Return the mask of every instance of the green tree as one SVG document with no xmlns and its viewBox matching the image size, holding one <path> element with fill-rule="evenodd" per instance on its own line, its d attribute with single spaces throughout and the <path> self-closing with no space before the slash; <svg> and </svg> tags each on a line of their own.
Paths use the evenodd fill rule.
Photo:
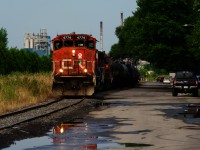
<svg viewBox="0 0 200 150">
<path fill-rule="evenodd" d="M 8 41 L 7 43 L 7 33 L 6 29 L 2 28 L 0 30 L 0 73 L 3 74 L 7 73 L 8 62 L 8 58 L 7 45 Z"/>
<path fill-rule="evenodd" d="M 40 56 L 39 70 L 43 72 L 48 72 L 52 70 L 52 66 L 51 57 L 47 56 L 42 56 L 41 58 Z"/>
<path fill-rule="evenodd" d="M 195 68 L 197 73 L 200 73 L 200 68 L 196 66 L 200 66 L 200 2 L 199 0 L 195 0 L 194 3 L 194 17 L 196 22 L 195 22 L 192 24 L 188 24 L 187 28 L 189 31 L 190 29 L 192 33 L 187 37 L 187 41 L 190 48 L 191 53 L 193 54 L 193 58 L 196 68 Z"/>
<path fill-rule="evenodd" d="M 7 47 L 8 41 L 7 37 L 7 33 L 6 29 L 2 28 L 0 30 L 0 51 L 3 50 L 4 51 Z"/>
<path fill-rule="evenodd" d="M 161 0 L 137 0 L 138 8 L 136 12 L 125 20 L 123 28 L 116 28 L 116 34 L 119 39 L 119 41 L 114 48 L 112 46 L 111 53 L 112 56 L 114 52 L 124 51 L 119 53 L 124 53 L 128 56 L 130 56 L 137 60 L 139 59 L 143 59 L 148 61 L 156 67 L 165 69 L 168 71 L 173 70 L 173 71 L 185 69 L 194 69 L 195 64 L 193 60 L 194 54 L 191 50 L 188 44 L 188 38 L 192 32 L 186 25 L 195 24 L 197 18 L 199 18 L 195 16 L 194 6 L 195 2 L 194 0 L 175 0 L 171 1 Z M 116 47 L 119 48 L 121 49 L 116 49 Z"/>
<path fill-rule="evenodd" d="M 8 71 L 9 73 L 18 71 L 19 67 L 19 62 L 20 60 L 16 58 L 18 58 L 17 53 L 18 53 L 18 49 L 16 48 L 11 48 L 8 50 L 9 54 L 9 64 L 7 69 L 7 73 Z"/>
<path fill-rule="evenodd" d="M 123 50 L 122 52 L 119 44 L 115 44 L 113 45 L 112 46 L 111 51 L 109 53 L 112 58 L 115 59 L 121 58 L 123 55 Z"/>
</svg>

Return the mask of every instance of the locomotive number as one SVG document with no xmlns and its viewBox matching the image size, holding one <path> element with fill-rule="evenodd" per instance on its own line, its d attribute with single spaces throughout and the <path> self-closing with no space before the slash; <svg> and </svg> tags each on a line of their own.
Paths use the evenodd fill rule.
<svg viewBox="0 0 200 150">
<path fill-rule="evenodd" d="M 63 36 L 63 37 L 64 40 L 68 39 L 72 39 L 72 36 Z"/>
<path fill-rule="evenodd" d="M 81 40 L 85 40 L 86 38 L 86 36 L 82 36 L 84 35 L 80 36 L 77 36 L 77 39 Z"/>
</svg>

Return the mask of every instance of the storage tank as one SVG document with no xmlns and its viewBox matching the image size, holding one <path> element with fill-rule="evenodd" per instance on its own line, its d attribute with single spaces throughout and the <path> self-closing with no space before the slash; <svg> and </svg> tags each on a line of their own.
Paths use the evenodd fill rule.
<svg viewBox="0 0 200 150">
<path fill-rule="evenodd" d="M 25 39 L 25 43 L 24 47 L 26 48 L 30 48 L 30 43 L 29 38 L 27 38 Z"/>
<path fill-rule="evenodd" d="M 34 39 L 32 38 L 30 38 L 30 48 L 34 48 Z"/>
</svg>

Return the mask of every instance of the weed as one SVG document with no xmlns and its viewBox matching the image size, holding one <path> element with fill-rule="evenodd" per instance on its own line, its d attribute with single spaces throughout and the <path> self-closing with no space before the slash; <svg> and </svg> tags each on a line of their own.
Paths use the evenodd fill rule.
<svg viewBox="0 0 200 150">
<path fill-rule="evenodd" d="M 51 87 L 52 83 L 51 78 L 51 74 L 49 73 L 39 73 L 35 74 L 23 73 L 24 74 L 20 73 L 16 72 L 18 73 L 13 73 L 9 75 L 5 76 L 0 76 L 0 113 L 4 113 L 3 112 L 15 110 L 20 108 L 35 104 L 39 102 L 47 100 L 47 98 L 51 96 Z"/>
</svg>

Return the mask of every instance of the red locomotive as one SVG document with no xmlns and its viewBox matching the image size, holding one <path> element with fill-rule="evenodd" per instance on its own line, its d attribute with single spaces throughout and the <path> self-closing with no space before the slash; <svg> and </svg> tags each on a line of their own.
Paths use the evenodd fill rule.
<svg viewBox="0 0 200 150">
<path fill-rule="evenodd" d="M 108 87 L 112 79 L 110 69 L 110 60 L 108 56 L 103 52 L 97 50 L 96 45 L 97 39 L 87 34 L 80 34 L 72 33 L 70 34 L 63 34 L 59 35 L 52 40 L 53 52 L 52 52 L 53 74 L 52 72 L 53 78 L 53 83 L 52 90 L 55 95 L 74 96 L 90 96 L 97 90 L 102 88 L 106 85 Z"/>
</svg>

